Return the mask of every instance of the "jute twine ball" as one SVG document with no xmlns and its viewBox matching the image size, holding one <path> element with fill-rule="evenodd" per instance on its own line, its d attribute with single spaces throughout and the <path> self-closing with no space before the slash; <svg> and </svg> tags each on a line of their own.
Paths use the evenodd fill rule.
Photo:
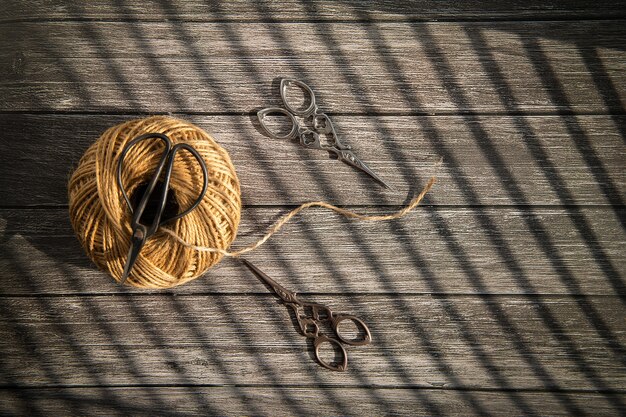
<svg viewBox="0 0 626 417">
<path fill-rule="evenodd" d="M 167 288 L 179 285 L 198 277 L 221 260 L 223 254 L 196 250 L 180 241 L 197 246 L 226 250 L 235 239 L 241 215 L 240 185 L 233 165 L 227 152 L 208 134 L 193 124 L 166 116 L 157 116 L 126 122 L 110 128 L 86 151 L 72 175 L 68 185 L 71 223 L 78 238 L 87 254 L 98 267 L 109 272 L 116 280 L 120 280 L 131 242 L 131 213 L 117 184 L 116 173 L 120 153 L 128 142 L 144 133 L 161 133 L 168 136 L 173 144 L 184 142 L 194 147 L 205 160 L 209 175 L 207 192 L 200 205 L 188 215 L 163 226 L 145 243 L 127 281 L 133 286 L 147 288 Z M 131 148 L 125 159 L 122 180 L 125 189 L 130 196 L 151 178 L 163 152 L 163 142 L 146 140 Z M 170 199 L 174 199 L 182 211 L 196 200 L 202 188 L 202 172 L 196 160 L 187 151 L 177 152 L 170 184 Z M 181 239 L 176 239 L 161 229 L 167 228 Z"/>
</svg>

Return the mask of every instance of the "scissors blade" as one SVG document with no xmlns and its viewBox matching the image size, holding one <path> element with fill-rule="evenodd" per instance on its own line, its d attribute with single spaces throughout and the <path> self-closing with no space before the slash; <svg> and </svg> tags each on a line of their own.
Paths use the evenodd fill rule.
<svg viewBox="0 0 626 417">
<path fill-rule="evenodd" d="M 146 239 L 146 232 L 145 227 L 141 226 L 134 229 L 133 235 L 131 239 L 131 243 L 120 284 L 123 285 L 127 279 L 136 261 L 141 250 L 145 243 Z"/>
<path fill-rule="evenodd" d="M 290 291 L 286 289 L 279 284 L 255 266 L 248 261 L 242 258 L 240 258 L 244 265 L 248 267 L 259 279 L 273 290 L 284 302 L 289 303 L 300 303 L 297 299 L 296 293 Z"/>
<path fill-rule="evenodd" d="M 349 149 L 339 149 L 337 148 L 332 151 L 337 155 L 339 160 L 362 171 L 367 174 L 376 181 L 382 185 L 387 189 L 395 191 L 395 189 L 385 182 L 381 177 L 376 174 L 362 161 Z"/>
</svg>

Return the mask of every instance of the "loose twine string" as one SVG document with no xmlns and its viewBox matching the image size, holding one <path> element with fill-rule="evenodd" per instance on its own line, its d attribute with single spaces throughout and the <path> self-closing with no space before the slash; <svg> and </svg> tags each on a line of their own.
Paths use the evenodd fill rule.
<svg viewBox="0 0 626 417">
<path fill-rule="evenodd" d="M 237 257 L 255 250 L 266 242 L 300 212 L 314 206 L 328 209 L 348 218 L 367 221 L 378 221 L 398 219 L 414 209 L 434 185 L 435 177 L 431 178 L 419 195 L 398 211 L 388 215 L 364 215 L 321 201 L 309 202 L 301 205 L 283 216 L 255 243 L 235 251 L 228 250 L 235 239 L 241 216 L 240 184 L 228 153 L 207 133 L 193 124 L 166 116 L 155 116 L 147 118 L 129 121 L 110 128 L 86 151 L 68 183 L 70 219 L 75 232 L 85 251 L 98 267 L 110 273 L 116 280 L 120 281 L 130 245 L 131 231 L 131 216 L 117 183 L 116 172 L 120 153 L 129 141 L 145 132 L 166 134 L 174 144 L 184 142 L 194 147 L 206 162 L 209 176 L 207 192 L 199 206 L 189 214 L 160 228 L 155 235 L 146 241 L 128 279 L 131 285 L 144 288 L 167 288 L 183 284 L 202 275 L 224 257 Z M 159 142 L 144 141 L 134 146 L 125 158 L 122 182 L 128 194 L 132 196 L 139 186 L 150 179 L 160 159 L 163 149 Z M 171 194 L 182 209 L 191 205 L 195 200 L 201 188 L 202 173 L 198 164 L 186 151 L 176 154 L 170 185 Z"/>
<path fill-rule="evenodd" d="M 262 245 L 268 240 L 296 215 L 307 208 L 316 207 L 326 208 L 346 217 L 366 221 L 381 221 L 399 219 L 411 211 L 420 204 L 424 197 L 435 184 L 436 179 L 433 175 L 417 197 L 412 199 L 406 206 L 394 213 L 386 215 L 363 215 L 328 203 L 323 201 L 318 201 L 305 203 L 294 209 L 280 218 L 269 230 L 263 237 L 253 244 L 236 251 L 229 251 L 222 249 L 192 245 L 186 242 L 174 232 L 168 229 L 162 230 L 185 246 L 198 251 L 211 252 L 218 253 L 227 257 L 238 257 L 254 250 Z"/>
</svg>

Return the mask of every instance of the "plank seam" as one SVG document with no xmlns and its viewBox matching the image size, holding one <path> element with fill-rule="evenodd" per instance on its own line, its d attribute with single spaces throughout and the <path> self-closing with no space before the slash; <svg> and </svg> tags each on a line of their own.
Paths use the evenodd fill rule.
<svg viewBox="0 0 626 417">
<path fill-rule="evenodd" d="M 463 391 L 468 392 L 514 392 L 537 393 L 586 393 L 609 394 L 626 394 L 626 390 L 618 389 L 599 389 L 553 388 L 549 389 L 531 388 L 504 388 L 474 387 L 470 386 L 464 387 L 429 386 L 421 385 L 357 385 L 343 384 L 339 385 L 325 384 L 295 384 L 291 385 L 285 384 L 116 384 L 96 385 L 92 384 L 80 385 L 63 384 L 47 385 L 28 385 L 9 384 L 0 386 L 0 390 L 76 389 L 103 388 L 197 388 L 201 387 L 210 388 L 282 388 L 305 389 L 315 388 L 320 389 L 335 389 L 339 388 L 356 389 L 365 389 L 396 390 L 400 389 L 409 390 Z"/>
<path fill-rule="evenodd" d="M 453 116 L 464 117 L 468 116 L 477 117 L 551 117 L 574 116 L 592 117 L 613 116 L 626 116 L 626 111 L 590 112 L 564 111 L 560 110 L 550 111 L 527 111 L 513 112 L 509 111 L 499 112 L 453 111 L 436 111 L 378 112 L 337 112 L 327 111 L 326 114 L 332 117 L 449 117 Z M 34 116 L 38 115 L 51 116 L 84 116 L 139 116 L 162 115 L 178 117 L 193 116 L 238 116 L 255 115 L 255 112 L 239 111 L 215 112 L 191 111 L 174 112 L 160 111 L 132 111 L 124 110 L 120 111 L 58 110 L 0 110 L 0 115 L 23 116 Z M 4 85 L 0 82 L 0 88 Z"/>
<path fill-rule="evenodd" d="M 587 299 L 618 298 L 623 294 L 589 294 L 549 293 L 485 293 L 409 292 L 394 293 L 390 292 L 298 292 L 298 296 L 311 297 L 375 297 L 385 297 L 391 299 L 399 299 L 411 297 L 416 297 L 440 300 L 447 300 L 451 298 L 474 298 L 484 300 L 492 299 L 521 298 L 533 300 L 546 299 L 560 299 L 564 300 Z M 241 297 L 270 298 L 274 299 L 275 295 L 269 292 L 183 292 L 179 293 L 168 291 L 132 292 L 134 290 L 127 290 L 118 292 L 102 293 L 34 293 L 25 294 L 21 293 L 6 293 L 0 294 L 0 299 L 19 298 L 80 298 L 84 297 L 99 298 L 130 297 L 188 298 L 195 297 L 220 297 L 237 298 Z"/>
<path fill-rule="evenodd" d="M 137 18 L 80 18 L 76 17 L 62 18 L 31 18 L 0 20 L 0 25 L 28 23 L 149 23 L 167 23 L 171 22 L 198 23 L 210 23 L 223 24 L 228 23 L 251 24 L 348 24 L 406 23 L 411 24 L 444 24 L 465 23 L 478 24 L 501 23 L 531 23 L 536 22 L 540 23 L 563 22 L 602 22 L 611 21 L 620 22 L 626 19 L 626 14 L 620 13 L 616 14 L 596 15 L 589 17 L 577 15 L 553 16 L 539 17 L 541 16 L 516 18 L 495 16 L 487 19 L 481 18 L 450 18 L 444 17 L 422 18 L 405 18 L 353 19 L 333 19 L 329 18 L 315 19 L 277 19 L 273 18 L 263 19 L 205 19 L 170 17 L 141 19 Z"/>
<path fill-rule="evenodd" d="M 618 204 L 593 204 L 557 204 L 553 205 L 545 204 L 536 204 L 520 205 L 516 204 L 468 205 L 460 204 L 456 205 L 452 204 L 421 204 L 420 207 L 424 208 L 440 210 L 478 210 L 485 209 L 492 210 L 496 209 L 501 210 L 508 210 L 512 209 L 525 211 L 538 210 L 569 209 L 601 209 L 622 210 L 626 209 L 626 205 Z M 5 210 L 9 211 L 26 210 L 69 210 L 68 204 L 51 205 L 45 204 L 41 205 L 35 204 L 33 205 L 0 205 L 0 211 Z M 364 210 L 371 209 L 399 209 L 404 207 L 403 205 L 393 204 L 382 204 L 378 205 L 366 204 L 347 204 L 343 205 L 337 205 L 337 207 L 349 209 L 360 209 Z M 261 204 L 252 204 L 248 205 L 244 205 L 243 209 L 282 209 L 289 210 L 297 207 L 301 204 L 286 204 L 282 205 L 270 204 L 265 205 Z M 49 235 L 52 236 L 60 236 L 58 235 Z"/>
</svg>

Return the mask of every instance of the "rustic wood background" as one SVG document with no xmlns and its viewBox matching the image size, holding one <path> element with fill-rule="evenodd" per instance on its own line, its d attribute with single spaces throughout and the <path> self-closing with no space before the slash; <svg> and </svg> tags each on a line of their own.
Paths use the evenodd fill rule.
<svg viewBox="0 0 626 417">
<path fill-rule="evenodd" d="M 624 415 L 626 411 L 625 165 L 626 7 L 623 1 L 489 1 L 480 3 L 452 1 L 241 1 L 163 0 L 152 2 L 39 0 L 28 2 L 14 0 L 0 7 L 0 197 L 0 413 L 20 415 L 134 415 L 191 414 L 274 415 Z M 148 114 L 171 114 L 195 123 L 213 133 L 232 156 L 240 177 L 245 205 L 237 247 L 253 241 L 281 214 L 303 201 L 323 199 L 368 213 L 388 212 L 409 200 L 434 173 L 440 180 L 422 208 L 400 221 L 358 224 L 318 210 L 305 214 L 248 258 L 302 296 L 363 317 L 372 328 L 374 344 L 351 350 L 348 373 L 327 372 L 312 361 L 310 347 L 293 327 L 286 309 L 237 261 L 224 261 L 195 282 L 167 291 L 143 291 L 120 287 L 87 261 L 68 222 L 66 180 L 82 153 L 109 125 Z M 260 133 L 253 114 L 260 108 L 278 104 L 277 78 L 294 77 L 310 84 L 346 142 L 400 192 L 387 193 L 347 166 L 292 144 L 273 142 Z"/>
</svg>

